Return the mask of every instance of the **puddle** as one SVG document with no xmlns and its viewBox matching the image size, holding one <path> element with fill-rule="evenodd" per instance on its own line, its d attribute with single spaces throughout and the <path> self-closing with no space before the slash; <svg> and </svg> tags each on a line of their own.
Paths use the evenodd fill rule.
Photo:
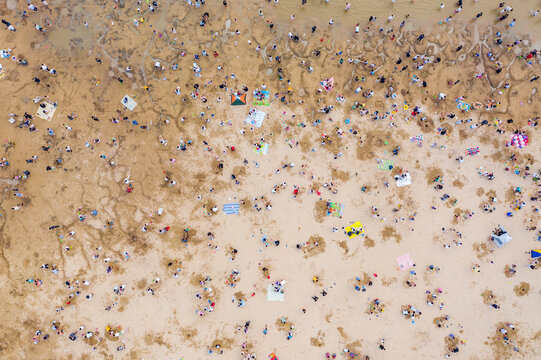
<svg viewBox="0 0 541 360">
<path fill-rule="evenodd" d="M 93 41 L 93 32 L 84 26 L 76 27 L 77 28 L 69 29 L 57 28 L 52 30 L 49 34 L 48 38 L 48 42 L 53 46 L 57 48 L 66 49 L 82 49 L 91 48 Z"/>
</svg>

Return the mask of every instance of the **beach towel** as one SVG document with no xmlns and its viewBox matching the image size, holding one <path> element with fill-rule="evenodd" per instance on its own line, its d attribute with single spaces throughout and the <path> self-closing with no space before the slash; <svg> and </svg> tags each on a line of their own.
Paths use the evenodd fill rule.
<svg viewBox="0 0 541 360">
<path fill-rule="evenodd" d="M 240 204 L 238 203 L 229 203 L 223 205 L 223 210 L 225 214 L 229 215 L 233 215 L 233 214 L 237 215 L 239 214 Z"/>
<path fill-rule="evenodd" d="M 507 146 L 511 146 L 511 145 L 521 149 L 525 147 L 529 143 L 529 139 L 527 135 L 518 133 L 520 134 L 514 134 L 511 139 L 511 140 L 507 145 Z"/>
<path fill-rule="evenodd" d="M 393 161 L 389 160 L 379 159 L 377 159 L 377 168 L 383 170 L 392 170 L 393 168 Z"/>
<path fill-rule="evenodd" d="M 326 91 L 331 91 L 334 87 L 334 78 L 330 78 L 329 79 L 325 79 L 319 83 Z"/>
<path fill-rule="evenodd" d="M 409 253 L 407 253 L 403 255 L 396 258 L 396 260 L 399 266 L 400 270 L 405 271 L 410 268 L 413 267 L 414 263 L 412 258 Z"/>
<path fill-rule="evenodd" d="M 460 100 L 458 101 L 457 102 L 457 108 L 458 108 L 465 111 L 469 111 L 470 107 L 470 104 L 464 102 Z"/>
<path fill-rule="evenodd" d="M 56 110 L 56 106 L 52 103 L 46 100 L 39 105 L 37 111 L 36 116 L 47 121 L 51 121 L 52 117 L 53 117 Z M 43 104 L 45 107 L 40 106 Z"/>
<path fill-rule="evenodd" d="M 343 204 L 332 202 L 327 202 L 327 211 L 326 215 L 329 216 L 333 215 L 333 216 L 342 218 L 341 217 L 343 216 L 343 212 L 345 205 Z"/>
<path fill-rule="evenodd" d="M 465 150 L 466 157 L 467 156 L 472 156 L 476 155 L 480 152 L 479 147 L 474 147 L 476 148 L 470 148 Z"/>
<path fill-rule="evenodd" d="M 137 105 L 137 103 L 129 96 L 127 95 L 121 100 L 121 104 L 127 108 L 132 112 Z"/>
<path fill-rule="evenodd" d="M 260 127 L 261 127 L 265 117 L 266 113 L 262 111 L 251 108 L 249 112 L 245 122 L 259 128 Z"/>
<path fill-rule="evenodd" d="M 284 298 L 285 294 L 281 292 L 275 292 L 272 284 L 268 284 L 267 295 L 267 300 L 270 301 L 284 301 Z"/>
<path fill-rule="evenodd" d="M 422 134 L 420 135 L 414 136 L 410 138 L 410 142 L 422 141 L 424 138 Z"/>
<path fill-rule="evenodd" d="M 262 91 L 254 91 L 254 96 L 253 105 L 256 106 L 269 106 L 270 104 L 270 92 L 265 90 L 260 90 Z"/>
<path fill-rule="evenodd" d="M 355 222 L 355 223 L 345 228 L 346 233 L 350 239 L 355 238 L 355 237 L 364 233 L 364 229 L 361 223 L 359 222 Z"/>
<path fill-rule="evenodd" d="M 269 144 L 267 143 L 258 143 L 254 145 L 254 152 L 258 154 L 266 155 L 268 154 Z"/>
<path fill-rule="evenodd" d="M 400 175 L 395 176 L 395 180 L 397 187 L 401 187 L 409 185 L 412 183 L 411 175 L 407 172 Z"/>
</svg>

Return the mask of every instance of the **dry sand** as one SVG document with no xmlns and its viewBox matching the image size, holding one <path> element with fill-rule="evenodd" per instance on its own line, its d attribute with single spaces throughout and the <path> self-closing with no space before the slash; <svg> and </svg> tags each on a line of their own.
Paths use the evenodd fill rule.
<svg viewBox="0 0 541 360">
<path fill-rule="evenodd" d="M 540 17 L 531 16 L 528 2 L 506 1 L 514 9 L 502 23 L 497 2 L 465 1 L 461 13 L 454 2 L 415 1 L 352 1 L 346 14 L 344 1 L 314 1 L 246 2 L 208 0 L 200 8 L 183 1 L 161 1 L 153 12 L 148 1 L 50 1 L 48 6 L 36 1 L 37 13 L 24 1 L 0 1 L 0 16 L 18 29 L 14 33 L 1 24 L 0 49 L 11 49 L 11 57 L 2 58 L 0 131 L 3 143 L 0 173 L 0 359 L 267 359 L 272 352 L 280 359 L 358 358 L 363 359 L 533 359 L 539 357 L 539 264 L 530 258 L 530 250 L 539 248 L 539 145 L 536 126 L 541 108 L 538 93 L 539 53 L 528 56 L 538 46 Z M 514 239 L 500 250 L 488 237 L 499 223 L 505 226 Z M 42 96 L 58 105 L 50 123 L 35 115 Z M 251 107 L 267 112 L 261 129 L 243 122 Z M 251 106 L 255 88 L 270 91 L 270 106 Z M 267 300 L 268 284 L 282 283 L 284 302 Z M 526 148 L 506 146 L 516 130 L 530 137 Z M 350 239 L 343 228 L 360 220 L 365 233 Z M 229 106 L 233 91 L 247 92 L 247 106 Z M 409 253 L 416 266 L 402 272 L 395 258 Z M 326 216 L 327 201 L 344 205 L 342 216 Z M 397 188 L 394 176 L 410 173 L 413 184 Z M 239 215 L 228 215 L 221 209 L 225 203 L 240 203 Z M 138 103 L 132 112 L 119 103 L 126 94 Z M 334 90 L 327 92 L 318 83 L 334 76 Z M 255 143 L 269 143 L 267 156 L 254 152 Z M 468 113 L 457 108 L 457 97 L 472 105 Z M 466 157 L 466 149 L 477 147 L 480 153 Z M 55 75 L 40 68 L 41 63 L 57 70 Z M 199 24 L 205 12 L 210 13 L 205 27 Z M 200 77 L 194 76 L 194 61 L 201 68 Z M 318 111 L 332 104 L 329 114 Z M 24 123 L 25 112 L 34 117 Z"/>
</svg>

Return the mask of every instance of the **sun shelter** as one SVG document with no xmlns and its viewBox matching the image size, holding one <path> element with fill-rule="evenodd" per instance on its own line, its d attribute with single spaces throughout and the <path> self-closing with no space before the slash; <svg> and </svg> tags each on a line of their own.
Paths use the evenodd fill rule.
<svg viewBox="0 0 541 360">
<path fill-rule="evenodd" d="M 253 93 L 254 98 L 253 103 L 254 106 L 269 106 L 270 104 L 270 92 L 266 90 L 259 90 L 255 89 Z"/>
<path fill-rule="evenodd" d="M 495 230 L 491 236 L 491 240 L 493 240 L 499 248 L 501 248 L 512 240 L 511 236 L 506 230 L 503 226 L 499 225 Z"/>
<path fill-rule="evenodd" d="M 132 112 L 137 105 L 137 104 L 130 96 L 126 95 L 121 101 L 121 104 L 127 108 Z"/>
<path fill-rule="evenodd" d="M 274 288 L 273 284 L 268 284 L 267 296 L 267 300 L 270 301 L 282 301 L 283 303 L 285 297 L 284 292 L 280 291 L 275 291 L 275 286 Z"/>
<path fill-rule="evenodd" d="M 231 104 L 232 106 L 241 105 L 246 105 L 246 94 L 234 94 L 232 95 L 231 96 Z"/>
<path fill-rule="evenodd" d="M 276 357 L 275 353 L 271 353 L 270 355 L 269 353 L 269 359 L 272 360 L 279 360 L 277 356 Z"/>
<path fill-rule="evenodd" d="M 536 258 L 541 257 L 541 249 L 536 249 L 538 250 L 531 250 L 531 258 Z"/>
<path fill-rule="evenodd" d="M 395 180 L 397 187 L 401 187 L 409 185 L 412 183 L 411 174 L 410 176 L 409 172 L 407 172 L 400 175 L 395 176 Z"/>
<path fill-rule="evenodd" d="M 225 214 L 230 215 L 237 215 L 239 214 L 240 204 L 238 203 L 231 203 L 227 204 L 224 204 L 223 206 L 223 210 Z"/>
<path fill-rule="evenodd" d="M 252 108 L 251 108 L 246 119 L 246 123 L 250 124 L 257 127 L 261 127 L 265 117 L 266 113 L 262 111 Z"/>
<path fill-rule="evenodd" d="M 355 237 L 364 233 L 364 229 L 361 223 L 359 222 L 355 222 L 355 223 L 345 228 L 346 233 L 350 239 L 355 238 Z"/>
<path fill-rule="evenodd" d="M 329 216 L 342 217 L 343 215 L 343 211 L 345 207 L 345 205 L 340 203 L 332 202 L 327 202 L 327 210 L 326 215 Z"/>
<path fill-rule="evenodd" d="M 41 118 L 48 121 L 51 121 L 52 117 L 53 117 L 57 107 L 56 104 L 51 102 L 47 100 L 43 100 L 39 105 L 36 115 Z"/>
<path fill-rule="evenodd" d="M 399 266 L 400 270 L 405 271 L 410 268 L 413 267 L 414 263 L 412 258 L 410 254 L 408 253 L 405 254 L 400 256 L 396 258 L 396 260 Z"/>
</svg>

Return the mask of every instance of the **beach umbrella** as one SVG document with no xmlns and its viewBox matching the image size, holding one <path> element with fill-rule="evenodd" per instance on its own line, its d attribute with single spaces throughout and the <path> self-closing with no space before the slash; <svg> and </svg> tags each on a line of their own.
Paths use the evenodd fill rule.
<svg viewBox="0 0 541 360">
<path fill-rule="evenodd" d="M 531 250 L 531 258 L 536 258 L 541 257 L 541 249 L 536 249 L 538 250 Z"/>
</svg>

